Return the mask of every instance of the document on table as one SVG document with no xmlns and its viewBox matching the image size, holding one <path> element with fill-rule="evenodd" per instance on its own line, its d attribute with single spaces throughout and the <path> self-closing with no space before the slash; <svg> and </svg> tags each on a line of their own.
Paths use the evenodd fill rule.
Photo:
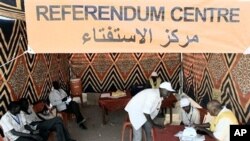
<svg viewBox="0 0 250 141">
<path fill-rule="evenodd" d="M 174 135 L 179 138 L 180 141 L 205 141 L 205 136 L 203 135 L 198 134 L 193 138 L 185 136 L 183 136 L 183 131 L 180 131 Z"/>
<path fill-rule="evenodd" d="M 101 93 L 101 98 L 110 98 L 110 96 L 111 98 L 110 93 Z"/>
</svg>

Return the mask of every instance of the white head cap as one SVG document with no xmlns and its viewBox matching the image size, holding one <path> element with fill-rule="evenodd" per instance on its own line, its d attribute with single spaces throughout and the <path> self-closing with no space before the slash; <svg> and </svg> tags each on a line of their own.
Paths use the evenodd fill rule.
<svg viewBox="0 0 250 141">
<path fill-rule="evenodd" d="M 180 107 L 185 107 L 190 105 L 190 102 L 188 98 L 184 97 L 185 98 L 181 98 L 180 103 Z"/>
<path fill-rule="evenodd" d="M 156 73 L 155 71 L 151 73 L 151 76 L 153 76 L 157 77 L 158 76 L 157 71 Z"/>
<path fill-rule="evenodd" d="M 170 82 L 164 81 L 166 82 L 161 83 L 159 87 L 163 89 L 165 89 L 169 91 L 173 91 L 171 92 L 175 91 L 172 87 Z"/>
</svg>

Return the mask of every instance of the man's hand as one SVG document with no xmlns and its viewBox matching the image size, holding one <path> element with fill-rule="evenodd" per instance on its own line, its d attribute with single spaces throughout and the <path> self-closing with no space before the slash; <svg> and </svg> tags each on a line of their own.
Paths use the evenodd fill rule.
<svg viewBox="0 0 250 141">
<path fill-rule="evenodd" d="M 202 124 L 193 124 L 192 126 L 195 128 L 209 128 L 210 127 L 210 123 L 204 123 Z"/>
<path fill-rule="evenodd" d="M 199 127 L 193 127 L 197 130 L 204 131 L 205 128 Z"/>
<path fill-rule="evenodd" d="M 61 100 L 64 102 L 67 101 L 67 97 L 65 97 Z"/>
<path fill-rule="evenodd" d="M 69 104 L 71 102 L 72 98 L 71 97 L 67 97 L 66 103 Z"/>
<path fill-rule="evenodd" d="M 192 127 L 197 128 L 203 128 L 201 124 L 192 124 Z"/>
<path fill-rule="evenodd" d="M 30 132 L 32 133 L 30 134 L 35 135 L 37 135 L 41 132 L 38 130 L 34 130 Z"/>
</svg>

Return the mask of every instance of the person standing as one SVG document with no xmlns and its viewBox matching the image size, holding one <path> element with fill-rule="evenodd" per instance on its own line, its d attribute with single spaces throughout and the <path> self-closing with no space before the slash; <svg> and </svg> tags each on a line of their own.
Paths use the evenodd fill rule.
<svg viewBox="0 0 250 141">
<path fill-rule="evenodd" d="M 77 124 L 78 124 L 80 128 L 84 129 L 88 129 L 87 128 L 84 124 L 84 123 L 86 120 L 82 115 L 80 111 L 80 107 L 79 106 L 76 102 L 71 100 L 71 98 L 67 96 L 67 94 L 64 90 L 60 88 L 60 84 L 56 81 L 54 81 L 52 90 L 49 95 L 49 100 L 51 104 L 57 108 L 57 110 L 61 112 L 62 111 L 67 113 L 71 113 L 75 115 Z"/>
<path fill-rule="evenodd" d="M 132 125 L 133 131 L 133 141 L 141 141 L 142 139 L 142 129 L 144 129 L 146 134 L 147 141 L 152 141 L 151 130 L 153 126 L 160 128 L 164 128 L 165 126 L 164 125 L 156 124 L 153 120 L 157 115 L 160 109 L 162 100 L 167 97 L 168 97 L 170 93 L 174 91 L 174 90 L 169 82 L 164 82 L 162 83 L 161 83 L 158 89 L 147 89 L 143 90 L 134 96 L 128 103 L 125 108 L 125 109 L 128 113 L 130 121 Z"/>
<path fill-rule="evenodd" d="M 157 72 L 154 71 L 154 73 L 153 71 L 148 81 L 148 87 L 154 89 L 160 88 L 159 87 L 160 85 L 162 80 L 161 80 L 160 76 L 159 78 Z"/>
</svg>

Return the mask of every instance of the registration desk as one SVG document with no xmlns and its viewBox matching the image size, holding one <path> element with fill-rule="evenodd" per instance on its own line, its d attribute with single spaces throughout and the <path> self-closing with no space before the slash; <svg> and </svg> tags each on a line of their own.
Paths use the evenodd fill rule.
<svg viewBox="0 0 250 141">
<path fill-rule="evenodd" d="M 183 131 L 184 130 L 184 126 L 180 125 L 167 125 L 169 126 L 165 126 L 167 127 L 163 129 L 156 128 L 154 129 L 155 131 L 155 135 L 156 141 L 179 141 L 179 138 L 174 135 L 180 131 Z M 216 140 L 211 137 L 207 135 L 205 135 L 205 141 L 214 141 Z"/>
<path fill-rule="evenodd" d="M 109 93 L 102 93 L 99 98 L 98 103 L 102 110 L 102 120 L 103 124 L 106 124 L 107 122 L 107 117 L 109 112 L 112 112 L 124 109 L 129 101 L 132 97 L 131 96 L 130 91 L 126 91 L 126 96 L 118 98 L 112 98 L 111 96 L 111 92 Z M 171 94 L 168 98 L 164 99 L 162 102 L 161 108 L 165 109 L 169 109 L 170 111 L 170 124 L 172 121 L 172 107 L 173 109 L 177 100 L 175 96 Z M 106 94 L 110 95 L 104 97 L 101 95 L 108 95 Z"/>
<path fill-rule="evenodd" d="M 98 101 L 100 108 L 101 106 L 102 112 L 102 120 L 103 124 L 106 124 L 107 122 L 107 117 L 109 112 L 112 112 L 124 109 L 127 104 L 131 98 L 131 95 L 129 91 L 126 91 L 126 96 L 118 98 L 106 97 L 102 97 L 102 94 L 100 96 Z M 103 93 L 103 94 L 107 94 L 108 93 Z M 110 95 L 112 94 L 110 93 L 109 93 Z"/>
</svg>

